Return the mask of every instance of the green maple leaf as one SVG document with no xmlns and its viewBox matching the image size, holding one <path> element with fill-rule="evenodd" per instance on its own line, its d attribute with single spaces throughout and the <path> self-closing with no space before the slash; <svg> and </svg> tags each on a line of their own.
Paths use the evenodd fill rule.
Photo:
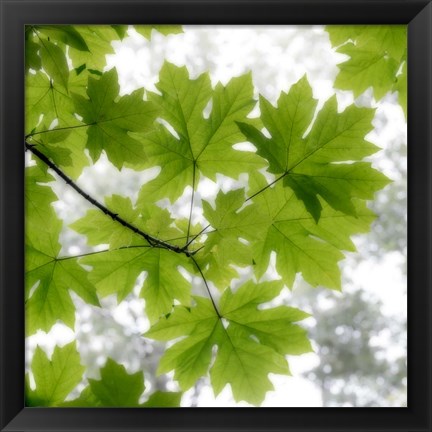
<svg viewBox="0 0 432 432">
<path fill-rule="evenodd" d="M 106 55 L 115 53 L 112 45 L 112 41 L 125 38 L 129 26 L 124 25 L 98 26 L 97 25 L 89 26 L 80 25 L 78 26 L 73 26 L 73 28 L 84 42 L 88 50 L 84 50 L 77 46 L 69 44 L 69 55 L 72 61 L 74 68 L 78 68 L 84 65 L 86 71 L 95 72 L 97 71 L 102 72 L 106 64 Z M 155 25 L 151 26 L 134 26 L 135 29 L 149 40 L 153 29 L 164 35 L 180 33 L 183 32 L 181 26 L 171 25 Z M 72 26 L 63 26 L 67 28 Z"/>
<path fill-rule="evenodd" d="M 27 288 L 26 311 L 27 322 L 26 330 L 28 334 L 33 334 L 39 329 L 48 331 L 59 319 L 72 329 L 75 321 L 75 308 L 68 292 L 69 288 L 77 293 L 83 300 L 90 304 L 99 305 L 94 286 L 89 282 L 86 271 L 76 263 L 76 259 L 62 260 L 51 256 L 46 252 L 33 248 L 29 240 L 26 255 L 26 278 Z M 39 283 L 32 294 L 31 288 Z"/>
<path fill-rule="evenodd" d="M 217 358 L 210 372 L 212 385 L 216 395 L 220 393 L 227 384 L 230 384 L 235 401 L 244 400 L 253 404 L 258 405 L 263 401 L 267 392 L 273 390 L 273 386 L 268 378 L 268 373 L 284 374 L 291 375 L 285 358 L 267 346 L 258 343 L 249 338 L 250 332 L 246 332 L 235 326 L 231 326 L 222 330 L 222 326 L 218 326 L 219 349 Z"/>
<path fill-rule="evenodd" d="M 44 66 L 45 71 L 55 80 L 56 77 L 61 80 L 67 77 L 69 70 L 64 52 L 66 51 L 66 47 L 69 49 L 88 52 L 90 51 L 85 40 L 74 26 L 68 25 L 60 25 L 46 25 L 26 26 L 26 68 L 38 70 L 42 67 L 41 58 L 45 57 Z M 52 40 L 57 44 L 51 44 Z"/>
<path fill-rule="evenodd" d="M 204 231 L 204 226 L 200 222 L 194 223 L 187 218 L 178 218 L 175 222 L 175 227 L 182 233 L 180 237 L 176 238 L 172 238 L 171 242 L 180 246 L 184 246 L 187 238 L 189 238 L 189 241 L 193 239 L 192 243 L 193 245 L 191 250 L 197 251 L 199 249 L 203 246 L 203 241 L 200 237 L 200 235 Z"/>
<path fill-rule="evenodd" d="M 40 54 L 43 68 L 46 72 L 56 84 L 60 84 L 67 93 L 68 86 L 69 70 L 65 54 L 61 48 L 47 40 L 40 39 Z"/>
<path fill-rule="evenodd" d="M 158 248 L 142 247 L 130 247 L 87 256 L 81 259 L 80 263 L 91 266 L 92 269 L 88 276 L 90 281 L 95 286 L 98 293 L 102 296 L 116 293 L 119 302 L 123 300 L 133 289 L 140 274 L 146 270 L 148 273 L 140 295 L 146 300 L 146 309 L 148 317 L 152 321 L 171 311 L 175 299 L 180 300 L 182 304 L 188 304 L 190 297 L 190 284 L 179 272 L 178 267 L 190 268 L 190 264 L 184 256 L 176 256 L 173 252 Z"/>
<path fill-rule="evenodd" d="M 206 278 L 214 282 L 219 288 L 224 289 L 232 278 L 237 277 L 237 272 L 231 265 L 253 265 L 257 276 L 261 277 L 267 270 L 272 252 L 276 252 L 276 269 L 288 286 L 292 287 L 296 274 L 301 272 L 304 279 L 313 286 L 321 285 L 336 289 L 341 289 L 338 262 L 345 257 L 341 250 L 356 251 L 350 236 L 368 231 L 375 216 L 361 201 L 355 201 L 356 217 L 335 210 L 323 202 L 321 216 L 318 224 L 305 207 L 302 201 L 298 199 L 293 191 L 279 183 L 252 198 L 253 205 L 243 207 L 245 194 L 243 189 L 218 194 L 215 209 L 203 201 L 204 215 L 213 228 L 207 234 L 208 238 L 204 246 L 203 253 L 195 257 L 204 271 Z M 249 179 L 252 194 L 268 185 L 263 175 L 250 173 Z"/>
<path fill-rule="evenodd" d="M 98 255 L 91 255 L 81 259 L 82 263 L 94 267 L 88 277 L 102 296 L 116 293 L 120 302 L 131 292 L 140 273 L 147 271 L 148 275 L 144 283 L 141 295 L 146 301 L 146 307 L 149 318 L 152 321 L 171 311 L 175 298 L 183 304 L 188 304 L 190 300 L 190 285 L 178 271 L 177 267 L 190 268 L 190 263 L 182 256 L 176 256 L 170 251 L 162 249 L 152 249 L 148 243 L 141 236 L 108 217 L 99 210 L 89 210 L 85 216 L 71 225 L 74 230 L 87 236 L 89 245 L 110 244 L 110 251 L 102 252 Z M 148 206 L 143 210 L 143 214 L 133 206 L 129 198 L 114 195 L 104 200 L 110 210 L 121 215 L 128 222 L 156 238 L 168 241 L 171 237 L 183 239 L 182 231 L 170 226 L 173 221 L 168 211 L 153 205 Z"/>
<path fill-rule="evenodd" d="M 182 26 L 178 25 L 135 25 L 134 28 L 137 32 L 146 38 L 146 39 L 151 40 L 153 31 L 157 31 L 163 35 L 167 36 L 171 34 L 178 34 L 183 33 Z"/>
<path fill-rule="evenodd" d="M 26 273 L 26 332 L 31 335 L 39 329 L 48 331 L 57 320 L 62 320 L 66 325 L 73 327 L 75 319 L 75 308 L 68 292 L 70 288 L 87 302 L 94 305 L 99 305 L 94 286 L 87 280 L 87 272 L 77 264 L 77 258 L 63 259 L 58 256 L 61 248 L 58 240 L 62 225 L 51 205 L 57 198 L 48 186 L 39 184 L 39 182 L 49 180 L 50 176 L 42 172 L 38 166 L 27 168 L 28 172 L 26 179 Z"/>
<path fill-rule="evenodd" d="M 245 331 L 251 332 L 261 343 L 270 347 L 279 353 L 285 355 L 297 355 L 312 351 L 312 349 L 305 330 L 294 323 L 309 317 L 310 315 L 298 309 L 286 306 L 277 306 L 270 309 L 260 309 L 261 304 L 272 300 L 280 293 L 282 285 L 280 281 L 265 282 L 260 284 L 255 284 L 249 281 L 234 293 L 229 288 L 223 295 L 220 302 L 220 308 L 225 319 L 229 320 L 231 325 L 240 327 Z"/>
<path fill-rule="evenodd" d="M 337 104 L 335 96 L 328 100 L 318 114 L 309 133 L 303 138 L 313 116 L 316 102 L 312 98 L 312 90 L 305 76 L 286 93 L 282 93 L 275 108 L 264 97 L 260 98 L 261 119 L 272 137 L 268 138 L 255 127 L 239 122 L 240 129 L 248 140 L 257 147 L 257 153 L 269 162 L 269 172 L 278 175 L 278 180 L 283 180 L 283 184 L 293 189 L 317 222 L 322 210 L 321 198 L 336 210 L 356 216 L 356 209 L 352 199 L 373 199 L 374 193 L 388 183 L 388 179 L 371 167 L 370 163 L 358 162 L 364 157 L 376 152 L 378 148 L 363 138 L 373 128 L 371 123 L 375 110 L 350 106 L 341 113 L 337 112 Z"/>
<path fill-rule="evenodd" d="M 396 82 L 394 86 L 394 89 L 398 91 L 398 100 L 404 112 L 405 116 L 406 119 L 407 117 L 407 62 L 405 62 L 402 67 L 402 69 L 401 74 L 396 77 Z"/>
<path fill-rule="evenodd" d="M 207 278 L 215 283 L 220 289 L 224 289 L 238 273 L 231 265 L 242 266 L 252 265 L 252 253 L 249 242 L 253 241 L 260 237 L 261 218 L 252 205 L 240 210 L 245 201 L 244 188 L 224 193 L 220 190 L 215 201 L 215 209 L 207 202 L 203 200 L 203 214 L 213 228 L 207 231 L 207 238 L 202 252 L 197 258 L 198 262 L 206 269 L 204 273 Z"/>
<path fill-rule="evenodd" d="M 104 367 L 100 369 L 101 380 L 89 379 L 89 392 L 83 391 L 85 397 L 75 402 L 82 406 L 86 406 L 86 399 L 92 400 L 90 406 L 117 407 L 132 407 L 139 406 L 139 399 L 145 389 L 144 382 L 144 375 L 141 370 L 133 374 L 128 374 L 124 366 L 117 363 L 109 358 Z"/>
<path fill-rule="evenodd" d="M 350 58 L 338 65 L 340 70 L 335 81 L 335 87 L 344 90 L 352 90 L 355 98 L 369 88 L 373 88 L 375 98 L 379 100 L 387 93 L 391 91 L 398 91 L 400 103 L 406 116 L 406 82 L 406 73 L 400 73 L 401 65 L 406 65 L 407 37 L 407 25 L 361 25 L 359 26 L 327 26 L 326 29 L 329 34 L 332 45 L 337 48 L 337 52 L 348 55 Z"/>
<path fill-rule="evenodd" d="M 183 245 L 185 242 L 186 236 L 184 232 L 177 226 L 179 221 L 174 220 L 171 214 L 167 209 L 163 209 L 154 204 L 146 203 L 145 205 L 140 207 L 141 213 L 141 217 L 143 220 L 143 229 L 154 237 L 175 245 Z"/>
<path fill-rule="evenodd" d="M 51 39 L 49 40 L 55 40 L 59 42 L 62 42 L 72 48 L 76 49 L 80 51 L 89 52 L 89 48 L 85 40 L 82 36 L 77 29 L 72 26 L 68 25 L 41 25 L 32 27 L 38 32 L 41 32 Z"/>
<path fill-rule="evenodd" d="M 78 68 L 83 65 L 85 65 L 87 70 L 93 70 L 102 72 L 106 64 L 106 54 L 114 54 L 114 49 L 111 44 L 113 40 L 121 39 L 116 29 L 111 26 L 90 26 L 81 25 L 77 26 L 74 26 L 74 28 L 85 43 L 87 50 L 80 49 L 76 46 L 69 45 L 69 50 L 68 54 L 71 59 L 74 68 Z"/>
<path fill-rule="evenodd" d="M 394 59 L 399 60 L 405 57 L 407 48 L 407 25 L 378 25 L 372 26 L 363 26 L 360 31 L 356 39 L 356 43 L 361 46 L 367 45 L 372 46 L 378 51 L 383 51 Z"/>
<path fill-rule="evenodd" d="M 123 40 L 127 33 L 129 25 L 112 25 L 111 26 L 116 32 L 120 39 Z"/>
<path fill-rule="evenodd" d="M 183 232 L 173 225 L 174 220 L 171 216 L 168 210 L 159 207 L 153 204 L 148 204 L 143 208 L 139 209 L 134 206 L 130 198 L 117 195 L 113 195 L 110 197 L 105 197 L 105 205 L 113 214 L 121 215 L 122 219 L 142 232 L 160 240 L 174 243 L 178 240 L 184 240 Z M 102 212 L 101 210 L 92 209 L 87 211 L 86 215 L 70 225 L 75 231 L 87 237 L 87 243 L 91 246 L 95 246 L 104 244 L 108 244 L 110 250 L 133 246 L 140 247 L 144 247 L 149 245 L 141 233 L 135 232 Z"/>
<path fill-rule="evenodd" d="M 54 161 L 56 165 L 62 168 L 66 174 L 75 179 L 81 174 L 83 168 L 88 165 L 89 161 L 84 151 L 86 138 L 85 131 L 86 126 L 75 117 L 75 108 L 71 97 L 62 86 L 51 82 L 45 74 L 39 72 L 34 75 L 30 74 L 26 75 L 26 124 L 27 142 L 39 146 L 40 150 Z M 72 71 L 69 76 L 68 87 L 70 91 L 77 93 L 85 93 L 87 81 Z M 55 128 L 49 129 L 49 125 L 56 120 L 58 124 Z"/>
<path fill-rule="evenodd" d="M 125 367 L 108 357 L 107 363 L 100 369 L 100 380 L 89 379 L 89 385 L 83 390 L 78 398 L 72 401 L 63 403 L 62 406 L 69 407 L 171 407 L 179 406 L 181 397 L 181 393 L 175 392 L 164 392 L 158 391 L 150 395 L 149 399 L 144 403 L 140 403 L 139 400 L 145 390 L 144 375 L 142 371 L 131 374 L 127 373 Z"/>
<path fill-rule="evenodd" d="M 147 254 L 143 262 L 143 270 L 148 271 L 141 293 L 146 302 L 146 312 L 151 323 L 155 322 L 161 316 L 170 312 L 174 304 L 174 300 L 178 300 L 182 305 L 186 305 L 190 304 L 191 298 L 190 293 L 191 287 L 190 282 L 185 279 L 178 270 L 178 266 L 189 269 L 191 266 L 190 262 L 182 256 L 176 256 L 173 252 L 162 249 L 156 249 Z"/>
<path fill-rule="evenodd" d="M 146 402 L 142 404 L 142 407 L 152 408 L 157 407 L 179 407 L 182 395 L 182 392 L 167 392 L 157 391 L 151 394 L 149 398 Z"/>
<path fill-rule="evenodd" d="M 40 46 L 34 38 L 31 31 L 26 28 L 25 37 L 25 61 L 26 73 L 30 69 L 37 71 L 42 67 L 41 60 L 39 53 Z"/>
<path fill-rule="evenodd" d="M 41 348 L 37 346 L 31 365 L 31 370 L 35 379 L 36 388 L 32 390 L 29 383 L 29 376 L 26 374 L 26 389 L 25 402 L 26 406 L 35 407 L 46 407 L 59 406 L 73 389 L 79 384 L 82 379 L 85 369 L 80 363 L 80 357 L 75 346 L 75 341 L 61 348 L 56 346 L 51 361 Z"/>
<path fill-rule="evenodd" d="M 84 123 L 88 125 L 87 132 L 87 147 L 94 162 L 98 159 L 104 149 L 109 159 L 119 170 L 126 163 L 132 166 L 142 163 L 146 158 L 146 153 L 143 144 L 130 136 L 128 132 L 142 132 L 149 131 L 157 114 L 157 110 L 154 104 L 143 100 L 143 90 L 138 90 L 130 94 L 118 98 L 119 87 L 116 69 L 112 69 L 105 73 L 98 79 L 89 77 L 87 90 L 88 100 L 80 95 L 73 95 L 76 112 L 83 117 Z"/>
<path fill-rule="evenodd" d="M 81 125 L 75 125 L 79 127 L 75 129 L 56 130 L 52 129 L 48 132 L 35 137 L 30 138 L 30 143 L 35 143 L 39 150 L 46 155 L 71 178 L 75 180 L 80 176 L 84 168 L 90 165 L 90 161 L 85 152 L 86 133 L 85 128 L 81 128 Z"/>
<path fill-rule="evenodd" d="M 188 304 L 190 300 L 190 283 L 178 272 L 178 266 L 189 269 L 191 265 L 183 255 L 176 255 L 169 251 L 158 248 L 152 248 L 141 236 L 108 217 L 99 210 L 89 210 L 85 216 L 71 225 L 74 230 L 87 236 L 89 245 L 110 244 L 110 250 L 85 257 L 79 262 L 93 267 L 89 275 L 89 279 L 95 286 L 98 292 L 103 296 L 116 293 L 118 301 L 122 301 L 132 290 L 140 273 L 147 271 L 148 275 L 144 283 L 141 295 L 146 301 L 146 308 L 149 319 L 153 322 L 162 315 L 170 312 L 175 299 L 179 300 L 182 304 Z M 124 219 L 136 227 L 158 239 L 167 240 L 178 238 L 183 239 L 182 231 L 174 227 L 170 226 L 173 221 L 168 211 L 150 204 L 141 211 L 133 207 L 131 199 L 115 195 L 105 199 L 108 208 L 116 214 L 121 214 Z"/>
<path fill-rule="evenodd" d="M 328 25 L 325 30 L 329 33 L 330 40 L 333 46 L 338 47 L 349 41 L 355 42 L 356 46 L 363 47 L 367 46 L 373 51 L 386 54 L 399 61 L 405 54 L 407 43 L 407 25 L 356 25 L 352 26 L 346 25 L 341 26 L 335 25 Z"/>
<path fill-rule="evenodd" d="M 373 46 L 367 45 L 364 47 L 359 47 L 352 43 L 348 43 L 337 49 L 339 53 L 348 55 L 350 60 L 339 65 L 340 71 L 335 81 L 335 87 L 345 90 L 352 90 L 356 99 L 359 96 L 370 87 L 373 87 L 374 95 L 377 100 L 381 99 L 388 91 L 392 89 L 399 66 L 399 63 L 391 57 L 386 57 L 384 52 L 376 52 Z"/>
<path fill-rule="evenodd" d="M 51 204 L 59 199 L 48 185 L 41 185 L 44 183 L 48 183 L 55 180 L 40 163 L 26 168 L 25 185 L 26 221 L 27 235 L 31 234 L 33 238 L 38 237 L 43 237 L 38 229 L 41 226 L 48 220 L 53 226 L 54 231 L 59 231 L 60 222 L 56 217 L 54 210 Z"/>
<path fill-rule="evenodd" d="M 38 149 L 59 167 L 69 167 L 73 164 L 73 159 L 71 156 L 71 150 L 63 145 L 61 142 L 70 134 L 70 130 L 59 130 L 58 132 L 48 133 L 41 135 L 41 137 L 38 137 L 36 145 Z M 41 128 L 46 128 L 43 124 Z M 31 141 L 35 142 L 33 139 Z"/>
<path fill-rule="evenodd" d="M 28 143 L 34 146 L 54 163 L 58 167 L 70 177 L 74 179 L 78 178 L 85 166 L 89 165 L 89 161 L 84 151 L 84 142 L 85 132 L 81 130 L 76 133 L 72 134 L 72 129 L 67 128 L 49 129 L 42 124 L 39 129 L 47 131 L 36 137 L 32 136 L 27 139 Z"/>
<path fill-rule="evenodd" d="M 206 374 L 211 360 L 211 349 L 214 344 L 213 335 L 219 322 L 219 319 L 209 299 L 201 297 L 194 297 L 195 307 L 176 306 L 173 312 L 165 318 L 162 318 L 144 335 L 153 339 L 167 341 L 188 335 L 188 337 L 180 341 L 166 351 L 159 364 L 158 373 L 165 373 L 175 369 L 175 379 L 179 381 L 180 386 L 183 390 L 187 390 L 194 385 L 198 378 Z"/>
<path fill-rule="evenodd" d="M 143 246 L 148 245 L 147 241 L 141 235 L 122 225 L 108 216 L 98 209 L 92 209 L 87 211 L 86 215 L 70 225 L 70 227 L 79 233 L 86 236 L 88 244 L 92 246 L 103 244 L 109 244 L 110 250 L 132 246 Z M 113 195 L 110 197 L 105 197 L 105 203 L 108 209 L 114 214 L 121 215 L 124 220 L 130 224 L 134 225 L 137 229 L 146 230 L 146 226 L 140 215 L 140 211 L 134 207 L 130 198 L 117 195 Z"/>
<path fill-rule="evenodd" d="M 138 244 L 144 245 L 146 243 L 144 239 L 118 223 L 98 209 L 92 209 L 87 211 L 85 216 L 71 224 L 70 227 L 77 232 L 87 237 L 87 242 L 90 246 L 94 246 L 102 244 L 108 244 L 111 249 L 116 249 L 120 247 L 126 247 Z M 104 202 L 113 213 L 121 214 L 124 219 L 130 223 L 134 223 L 139 220 L 139 216 L 132 206 L 132 203 L 129 198 L 122 197 L 118 195 L 114 195 L 110 198 L 106 197 Z M 109 205 L 115 203 L 114 208 Z"/>
<path fill-rule="evenodd" d="M 100 296 L 104 297 L 111 294 L 116 294 L 119 302 L 125 299 L 130 292 L 132 292 L 138 277 L 143 271 L 143 261 L 148 254 L 152 251 L 148 246 L 132 247 L 98 253 L 84 257 L 80 261 L 80 263 L 93 267 L 89 274 L 89 280 L 95 287 Z"/>
<path fill-rule="evenodd" d="M 356 234 L 368 232 L 375 215 L 361 202 L 355 202 L 356 216 L 347 215 L 322 202 L 321 216 L 318 223 L 304 205 L 302 201 L 297 198 L 294 192 L 279 183 L 272 188 L 254 197 L 255 211 L 260 214 L 262 223 L 255 228 L 263 233 L 262 237 L 252 244 L 252 252 L 255 264 L 254 269 L 259 278 L 267 271 L 272 251 L 276 252 L 276 269 L 283 278 L 284 283 L 292 287 L 296 274 L 301 272 L 304 279 L 313 286 L 322 285 L 330 288 L 341 289 L 339 262 L 344 256 L 340 250 L 355 251 L 355 247 L 350 237 Z M 260 175 L 250 176 L 250 184 L 253 190 L 260 190 L 267 184 L 265 179 Z"/>
<path fill-rule="evenodd" d="M 70 96 L 61 85 L 55 83 L 51 83 L 48 77 L 40 71 L 39 73 L 26 75 L 26 132 L 30 133 L 33 129 L 38 130 L 35 126 L 39 124 L 39 117 L 43 114 L 43 121 L 45 125 L 50 125 L 57 118 L 60 127 L 77 125 L 79 123 L 74 116 L 75 109 Z M 81 84 L 75 73 L 72 72 L 68 83 L 71 87 L 71 80 L 73 82 L 72 87 L 76 83 Z"/>
<path fill-rule="evenodd" d="M 229 383 L 236 401 L 245 400 L 254 404 L 261 404 L 266 392 L 273 388 L 267 373 L 289 374 L 288 363 L 283 355 L 303 353 L 311 350 L 305 332 L 292 323 L 307 318 L 308 315 L 296 309 L 283 306 L 259 311 L 258 306 L 275 298 L 279 293 L 283 285 L 278 280 L 255 285 L 253 282 L 247 282 L 234 293 L 228 288 L 220 299 L 219 316 L 210 300 L 200 297 L 193 297 L 196 303 L 195 307 L 187 308 L 180 306 L 175 307 L 173 313 L 162 319 L 152 327 L 146 336 L 159 340 L 171 340 L 183 336 L 187 336 L 167 349 L 159 365 L 158 372 L 164 373 L 174 369 L 174 376 L 183 390 L 190 388 L 199 377 L 206 374 L 211 364 L 213 345 L 218 347 L 215 361 L 210 370 L 211 381 L 216 395 Z"/>
<path fill-rule="evenodd" d="M 148 98 L 160 108 L 160 116 L 176 131 L 174 136 L 167 127 L 162 125 L 154 132 L 142 137 L 151 166 L 159 165 L 162 169 L 158 177 L 144 185 L 141 190 L 138 202 L 143 204 L 149 200 L 157 200 L 167 196 L 172 202 L 181 195 L 188 184 L 196 188 L 201 174 L 215 180 L 218 173 L 237 178 L 240 173 L 257 169 L 263 166 L 262 160 L 253 153 L 234 150 L 233 145 L 244 140 L 236 127 L 235 121 L 247 121 L 247 116 L 255 104 L 253 97 L 253 88 L 250 74 L 234 78 L 224 87 L 220 83 L 212 90 L 209 74 L 203 74 L 194 80 L 190 79 L 187 69 L 166 62 L 161 70 L 157 87 L 161 95 L 151 93 Z M 204 118 L 204 110 L 211 100 L 212 107 L 208 118 Z"/>
</svg>

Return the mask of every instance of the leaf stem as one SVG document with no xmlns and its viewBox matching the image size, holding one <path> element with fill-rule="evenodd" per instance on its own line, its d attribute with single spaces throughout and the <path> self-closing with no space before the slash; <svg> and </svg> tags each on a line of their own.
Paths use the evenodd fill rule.
<svg viewBox="0 0 432 432">
<path fill-rule="evenodd" d="M 223 318 L 222 317 L 216 305 L 210 290 L 210 288 L 206 279 L 203 273 L 201 268 L 193 256 L 190 256 L 190 258 L 194 263 L 200 274 L 203 280 L 208 293 L 214 309 L 219 319 Z"/>
<path fill-rule="evenodd" d="M 127 249 L 138 248 L 150 248 L 154 246 L 146 245 L 135 245 L 133 246 L 127 246 L 121 247 L 114 249 L 107 249 L 85 253 L 69 256 L 59 257 L 54 260 L 57 261 L 61 261 L 70 259 L 74 259 L 78 258 L 97 254 L 110 252 Z"/>
<path fill-rule="evenodd" d="M 187 230 L 186 244 L 184 248 L 185 249 L 188 247 L 189 243 L 190 230 L 191 224 L 192 216 L 194 201 L 195 185 L 196 165 L 196 161 L 194 161 L 193 164 L 193 170 L 192 189 L 192 193 L 190 205 L 190 211 Z"/>
<path fill-rule="evenodd" d="M 198 237 L 209 227 L 210 227 L 210 224 L 207 225 L 207 226 L 203 228 L 200 232 L 192 237 L 185 246 L 184 248 L 186 249 L 194 240 Z"/>
<path fill-rule="evenodd" d="M 280 180 L 284 178 L 288 173 L 288 171 L 277 178 L 272 182 L 249 197 L 244 201 L 246 202 L 250 200 L 259 194 L 263 192 L 270 187 L 276 183 Z"/>
<path fill-rule="evenodd" d="M 94 125 L 96 123 L 89 123 L 91 124 L 86 124 L 71 126 L 62 127 L 58 128 L 51 129 L 39 131 L 26 135 L 25 139 L 41 134 L 52 132 L 54 132 L 64 130 L 74 129 L 78 128 L 87 127 Z"/>
<path fill-rule="evenodd" d="M 194 255 L 199 251 L 204 248 L 204 245 L 201 246 L 201 247 L 191 252 L 191 255 Z"/>
</svg>

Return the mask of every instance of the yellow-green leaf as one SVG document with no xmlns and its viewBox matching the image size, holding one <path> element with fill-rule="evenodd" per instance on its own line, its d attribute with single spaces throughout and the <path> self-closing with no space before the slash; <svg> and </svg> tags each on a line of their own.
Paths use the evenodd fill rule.
<svg viewBox="0 0 432 432">
<path fill-rule="evenodd" d="M 34 377 L 36 387 L 34 390 L 30 387 L 28 374 L 26 377 L 26 386 L 25 405 L 31 407 L 48 407 L 59 406 L 69 394 L 82 380 L 85 369 L 80 363 L 80 357 L 75 346 L 75 341 L 61 348 L 57 346 L 50 360 L 42 349 L 38 346 L 34 354 L 31 365 L 31 370 Z"/>
<path fill-rule="evenodd" d="M 42 66 L 47 73 L 56 84 L 61 84 L 67 93 L 68 86 L 69 70 L 67 63 L 66 57 L 62 49 L 58 46 L 47 40 L 40 39 L 40 51 Z"/>
</svg>

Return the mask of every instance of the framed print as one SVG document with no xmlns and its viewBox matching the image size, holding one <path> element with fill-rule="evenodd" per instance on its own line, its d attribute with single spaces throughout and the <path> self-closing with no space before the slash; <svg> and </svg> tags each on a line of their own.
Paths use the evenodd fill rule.
<svg viewBox="0 0 432 432">
<path fill-rule="evenodd" d="M 329 2 L 305 1 L 246 2 L 182 1 L 2 1 L 2 184 L 1 320 L 1 430 L 337 430 L 431 430 L 430 309 L 431 4 L 426 1 Z"/>
</svg>

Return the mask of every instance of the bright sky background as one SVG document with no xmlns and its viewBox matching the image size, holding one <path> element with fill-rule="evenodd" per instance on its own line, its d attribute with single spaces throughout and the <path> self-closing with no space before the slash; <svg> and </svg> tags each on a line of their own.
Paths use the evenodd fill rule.
<svg viewBox="0 0 432 432">
<path fill-rule="evenodd" d="M 327 34 L 321 26 L 184 26 L 185 33 L 166 37 L 154 32 L 151 43 L 131 30 L 129 38 L 113 43 L 117 53 L 108 57 L 107 69 L 117 68 L 122 93 L 128 93 L 141 86 L 153 91 L 162 64 L 165 59 L 180 66 L 185 64 L 193 77 L 209 69 L 213 84 L 219 81 L 225 83 L 233 77 L 251 70 L 257 91 L 273 102 L 282 90 L 287 91 L 292 84 L 306 74 L 313 88 L 314 97 L 322 103 L 334 93 L 333 82 L 338 70 L 336 64 L 346 58 L 331 49 Z M 96 364 L 102 365 L 107 354 L 124 363 L 131 372 L 141 367 L 139 341 L 140 334 L 148 327 L 143 312 L 143 300 L 136 297 L 117 306 L 113 298 L 105 299 L 107 323 L 112 323 L 111 315 L 120 327 L 127 328 L 131 337 L 124 341 L 124 345 L 112 345 L 109 330 L 95 335 L 89 320 L 93 309 L 76 298 L 75 302 L 79 306 L 77 326 L 81 326 L 77 336 L 80 342 L 79 350 L 101 351 Z M 379 263 L 367 258 L 355 267 L 346 265 L 344 271 L 351 275 L 362 288 L 383 300 L 385 313 L 406 318 L 406 278 L 401 270 L 406 257 L 398 250 L 386 255 Z M 275 391 L 268 393 L 264 406 L 316 407 L 322 404 L 320 391 L 313 383 L 301 377 L 301 373 L 313 367 L 318 361 L 314 353 L 289 358 L 292 377 L 274 377 Z M 86 169 L 78 182 L 89 192 L 101 198 L 112 193 L 123 193 L 135 198 L 142 181 L 158 171 L 139 174 L 126 169 L 119 172 L 102 158 L 91 170 Z M 369 140 L 385 149 L 398 137 L 406 137 L 406 125 L 402 111 L 392 94 L 378 105 L 378 112 L 384 112 L 386 122 L 368 136 Z M 37 344 L 42 345 L 50 354 L 56 344 L 64 345 L 75 338 L 74 332 L 58 323 L 48 334 L 40 331 L 27 340 L 28 362 Z M 59 215 L 68 223 L 84 215 L 89 205 L 60 182 L 55 188 L 63 200 L 55 205 Z M 215 399 L 211 387 L 207 386 L 200 393 L 199 406 L 231 406 L 233 402 L 228 387 Z M 83 239 L 68 230 L 63 237 L 70 246 L 62 252 L 74 255 L 82 251 Z M 196 197 L 198 204 L 200 196 L 209 199 L 219 186 L 209 181 L 202 184 Z M 353 102 L 352 93 L 336 91 L 340 109 Z M 378 155 L 373 160 L 391 178 L 393 173 L 390 165 Z M 175 210 L 187 216 L 188 206 L 180 203 Z M 97 365 L 88 365 L 90 377 L 98 376 Z M 220 179 L 224 189 L 232 188 L 236 182 Z M 183 397 L 183 404 L 187 407 L 191 391 Z M 185 194 L 183 203 L 188 203 L 189 189 Z M 287 289 L 285 296 L 289 301 L 291 295 Z M 199 211 L 193 217 L 199 218 Z"/>
</svg>

